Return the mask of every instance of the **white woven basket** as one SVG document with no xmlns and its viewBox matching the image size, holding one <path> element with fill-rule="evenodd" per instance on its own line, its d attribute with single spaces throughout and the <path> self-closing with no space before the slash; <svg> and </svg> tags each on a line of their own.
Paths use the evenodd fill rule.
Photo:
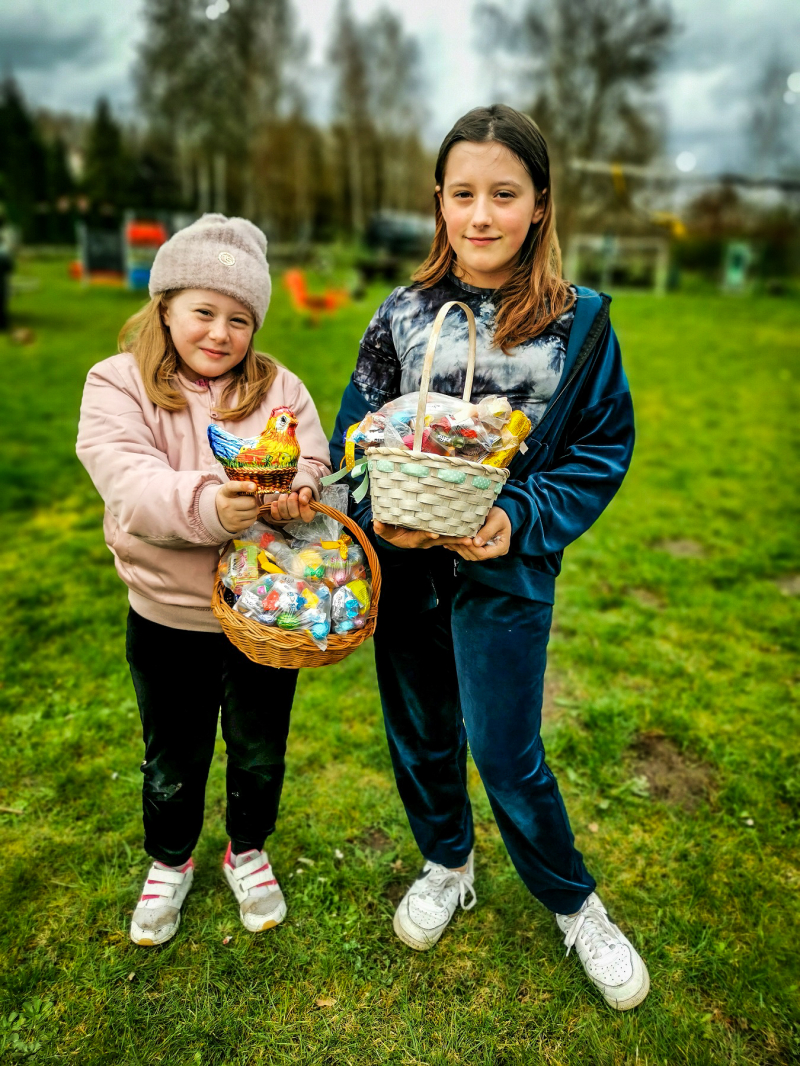
<svg viewBox="0 0 800 1066">
<path fill-rule="evenodd" d="M 462 308 L 466 315 L 469 329 L 468 363 L 463 399 L 468 402 L 471 397 L 476 355 L 476 331 L 473 313 L 467 305 L 459 301 L 449 301 L 440 308 L 433 325 L 424 360 L 415 428 L 414 448 L 377 448 L 369 450 L 369 473 L 373 515 L 381 522 L 458 537 L 472 537 L 478 532 L 508 476 L 508 470 L 485 465 L 458 457 L 443 456 L 422 451 L 421 446 L 432 366 L 436 345 L 446 313 L 454 306 Z"/>
</svg>

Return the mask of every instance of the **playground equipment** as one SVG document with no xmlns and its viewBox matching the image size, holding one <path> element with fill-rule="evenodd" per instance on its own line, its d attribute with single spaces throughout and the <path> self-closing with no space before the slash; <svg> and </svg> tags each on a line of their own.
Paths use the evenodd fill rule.
<svg viewBox="0 0 800 1066">
<path fill-rule="evenodd" d="M 320 294 L 312 293 L 308 291 L 305 273 L 301 270 L 295 268 L 287 271 L 284 276 L 284 282 L 290 294 L 292 305 L 298 313 L 308 314 L 310 323 L 314 326 L 318 325 L 322 313 L 332 314 L 348 300 L 348 295 L 346 291 L 339 289 L 329 289 Z"/>
<path fill-rule="evenodd" d="M 606 291 L 612 287 L 627 287 L 648 288 L 659 294 L 666 292 L 669 267 L 669 240 L 665 237 L 617 237 L 610 235 L 577 234 L 571 239 L 565 265 L 565 275 L 572 280 Z"/>
<path fill-rule="evenodd" d="M 152 265 L 156 254 L 161 245 L 167 241 L 169 234 L 163 222 L 129 219 L 124 227 L 125 249 L 125 266 L 129 288 L 135 290 L 147 289 Z"/>
<path fill-rule="evenodd" d="M 124 260 L 123 237 L 121 230 L 117 227 L 102 228 L 81 222 L 78 225 L 78 243 L 79 259 L 77 265 L 71 269 L 71 274 L 86 283 L 113 285 L 122 285 L 124 278 Z"/>
</svg>

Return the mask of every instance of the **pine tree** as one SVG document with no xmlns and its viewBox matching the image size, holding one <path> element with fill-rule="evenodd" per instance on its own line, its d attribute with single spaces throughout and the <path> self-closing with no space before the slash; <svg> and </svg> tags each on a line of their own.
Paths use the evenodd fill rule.
<svg viewBox="0 0 800 1066">
<path fill-rule="evenodd" d="M 38 205 L 47 204 L 48 184 L 47 150 L 34 121 L 27 109 L 14 78 L 7 77 L 0 87 L 0 199 L 5 205 L 9 220 L 19 230 L 23 240 L 35 240 L 37 236 Z"/>
<path fill-rule="evenodd" d="M 132 162 L 123 142 L 122 131 L 112 116 L 109 104 L 105 98 L 101 98 L 98 102 L 88 137 L 85 162 L 84 183 L 85 192 L 89 198 L 92 211 L 108 217 L 118 216 L 123 208 L 129 206 L 129 193 L 132 182 Z"/>
</svg>

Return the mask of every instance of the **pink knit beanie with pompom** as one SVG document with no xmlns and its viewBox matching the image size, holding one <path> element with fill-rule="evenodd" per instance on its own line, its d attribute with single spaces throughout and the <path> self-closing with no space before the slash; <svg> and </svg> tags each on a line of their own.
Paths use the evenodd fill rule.
<svg viewBox="0 0 800 1066">
<path fill-rule="evenodd" d="M 158 249 L 150 274 L 149 291 L 151 296 L 173 289 L 210 289 L 237 299 L 253 313 L 257 330 L 261 327 L 270 301 L 271 283 L 266 255 L 267 241 L 263 232 L 251 222 L 243 218 L 226 216 L 216 213 L 207 213 L 194 223 L 176 233 Z"/>
</svg>

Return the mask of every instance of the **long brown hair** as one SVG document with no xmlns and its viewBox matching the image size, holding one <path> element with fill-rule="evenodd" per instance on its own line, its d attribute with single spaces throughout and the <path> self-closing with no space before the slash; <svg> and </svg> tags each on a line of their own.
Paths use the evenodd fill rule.
<svg viewBox="0 0 800 1066">
<path fill-rule="evenodd" d="M 531 176 L 537 196 L 545 198 L 544 214 L 539 222 L 531 225 L 520 250 L 517 264 L 511 276 L 495 293 L 496 316 L 493 346 L 505 351 L 540 334 L 574 302 L 574 297 L 562 275 L 561 253 L 555 226 L 555 211 L 550 184 L 550 167 L 547 146 L 541 131 L 532 119 L 508 106 L 500 104 L 473 109 L 459 119 L 444 139 L 438 154 L 435 171 L 436 184 L 442 189 L 447 158 L 452 147 L 460 141 L 501 143 L 517 157 Z M 456 266 L 456 254 L 449 241 L 438 194 L 435 194 L 435 232 L 429 256 L 412 275 L 413 280 L 425 288 L 434 287 Z"/>
<path fill-rule="evenodd" d="M 163 313 L 169 302 L 181 290 L 172 290 L 154 296 L 142 309 L 129 318 L 120 331 L 118 342 L 120 352 L 131 352 L 136 358 L 148 398 L 156 405 L 168 411 L 178 411 L 185 407 L 188 402 L 177 380 L 179 358 L 170 333 L 163 320 Z M 223 393 L 221 402 L 232 406 L 218 410 L 221 419 L 238 422 L 258 408 L 276 375 L 278 364 L 268 355 L 256 352 L 251 338 L 244 360 L 233 369 L 233 376 Z"/>
</svg>

